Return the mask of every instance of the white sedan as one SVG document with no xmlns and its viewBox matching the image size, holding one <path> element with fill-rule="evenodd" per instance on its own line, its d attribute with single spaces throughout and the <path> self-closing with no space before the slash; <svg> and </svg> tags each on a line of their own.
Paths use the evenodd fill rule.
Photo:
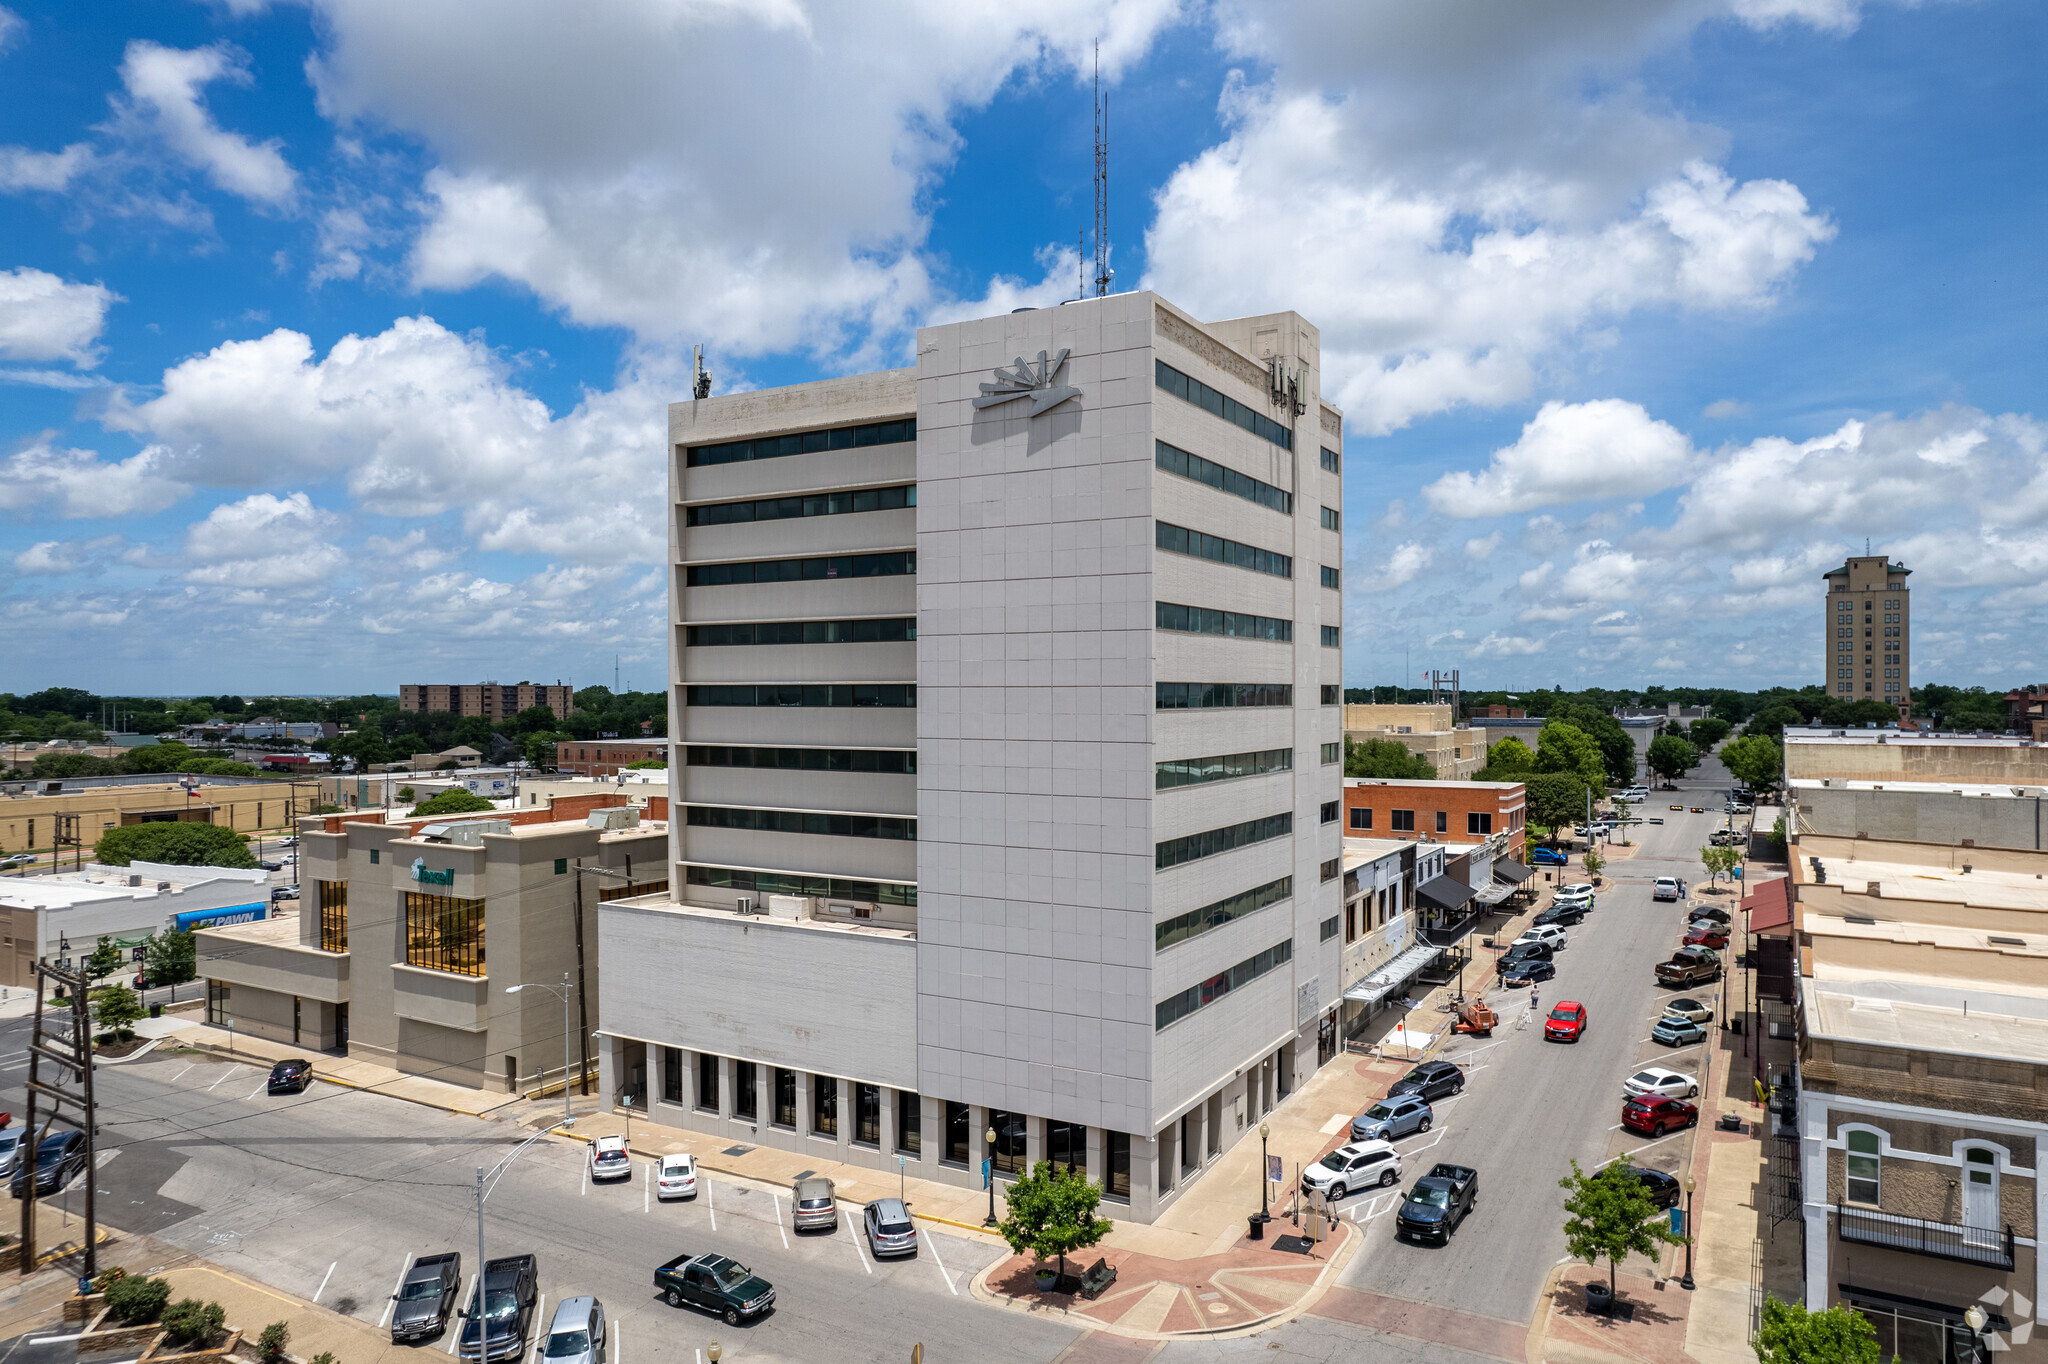
<svg viewBox="0 0 2048 1364">
<path fill-rule="evenodd" d="M 656 1194 L 659 1199 L 682 1198 L 694 1198 L 697 1193 L 697 1173 L 693 1156 L 686 1153 L 663 1155 L 656 1176 Z"/>
<path fill-rule="evenodd" d="M 1646 1067 L 1630 1077 L 1625 1084 L 1625 1095 L 1629 1097 L 1650 1096 L 1677 1098 L 1689 1098 L 1698 1094 L 1699 1086 L 1696 1078 L 1676 1071 L 1659 1067 Z"/>
</svg>

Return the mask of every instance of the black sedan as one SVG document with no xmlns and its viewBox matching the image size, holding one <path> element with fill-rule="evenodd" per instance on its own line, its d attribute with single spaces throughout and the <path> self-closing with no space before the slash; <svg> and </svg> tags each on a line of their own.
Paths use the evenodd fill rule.
<svg viewBox="0 0 2048 1364">
<path fill-rule="evenodd" d="M 43 1139 L 39 1146 L 35 1163 L 36 1192 L 38 1196 L 55 1193 L 63 1188 L 85 1168 L 87 1159 L 85 1134 L 72 1130 L 53 1133 Z M 18 1199 L 24 1195 L 27 1170 L 25 1161 L 18 1160 L 11 1184 L 12 1193 Z"/>
<path fill-rule="evenodd" d="M 1678 1179 L 1669 1174 L 1645 1167 L 1629 1166 L 1628 1171 L 1644 1188 L 1659 1209 L 1669 1209 L 1678 1205 L 1683 1187 Z"/>
<path fill-rule="evenodd" d="M 1429 1102 L 1455 1095 L 1463 1089 L 1465 1082 L 1464 1071 L 1452 1062 L 1434 1061 L 1418 1065 L 1389 1089 L 1388 1099 L 1402 1094 L 1415 1093 Z"/>
<path fill-rule="evenodd" d="M 1536 915 L 1532 923 L 1537 926 L 1553 925 L 1568 926 L 1576 925 L 1586 917 L 1589 909 L 1582 903 L 1555 904 Z"/>
<path fill-rule="evenodd" d="M 304 1092 L 312 1078 L 312 1062 L 302 1059 L 288 1059 L 277 1063 L 273 1068 L 268 1079 L 267 1093 L 272 1094 Z"/>
<path fill-rule="evenodd" d="M 1502 983 L 1509 987 L 1529 985 L 1556 978 L 1556 968 L 1551 960 L 1532 957 L 1503 960 Z"/>
</svg>

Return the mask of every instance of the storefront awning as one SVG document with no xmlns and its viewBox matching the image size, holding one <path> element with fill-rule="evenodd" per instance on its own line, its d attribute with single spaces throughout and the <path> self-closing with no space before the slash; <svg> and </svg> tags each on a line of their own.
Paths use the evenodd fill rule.
<svg viewBox="0 0 2048 1364">
<path fill-rule="evenodd" d="M 1496 881 L 1477 890 L 1474 898 L 1479 904 L 1489 906 L 1497 904 L 1516 893 L 1516 886 L 1511 883 Z"/>
<path fill-rule="evenodd" d="M 1741 907 L 1748 917 L 1748 930 L 1754 934 L 1788 935 L 1791 928 L 1791 903 L 1789 892 L 1790 880 L 1781 877 L 1764 882 L 1742 900 Z"/>
<path fill-rule="evenodd" d="M 1496 880 L 1515 884 L 1519 884 L 1534 874 L 1532 868 L 1510 858 L 1501 857 L 1494 860 L 1492 870 Z"/>
<path fill-rule="evenodd" d="M 1443 910 L 1459 909 L 1472 900 L 1474 893 L 1472 887 L 1452 876 L 1442 875 L 1423 883 L 1418 887 L 1417 894 L 1423 904 Z"/>
<path fill-rule="evenodd" d="M 1345 991 L 1343 999 L 1364 1004 L 1376 1004 L 1396 991 L 1405 989 L 1422 970 L 1442 955 L 1443 948 L 1428 944 L 1419 944 L 1406 949 L 1366 978 Z"/>
</svg>

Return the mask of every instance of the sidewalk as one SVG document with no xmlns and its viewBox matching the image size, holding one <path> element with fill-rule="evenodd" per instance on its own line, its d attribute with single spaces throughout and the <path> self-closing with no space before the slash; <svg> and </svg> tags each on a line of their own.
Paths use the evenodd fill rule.
<svg viewBox="0 0 2048 1364">
<path fill-rule="evenodd" d="M 266 1069 L 279 1060 L 299 1058 L 311 1060 L 318 1080 L 385 1095 L 452 1113 L 481 1116 L 524 1102 L 521 1096 L 474 1089 L 407 1074 L 369 1062 L 241 1034 L 207 1023 L 197 1014 L 166 1015 L 137 1023 L 135 1031 L 142 1036 L 167 1038 L 164 1046 L 176 1046 L 207 1052 Z"/>
</svg>

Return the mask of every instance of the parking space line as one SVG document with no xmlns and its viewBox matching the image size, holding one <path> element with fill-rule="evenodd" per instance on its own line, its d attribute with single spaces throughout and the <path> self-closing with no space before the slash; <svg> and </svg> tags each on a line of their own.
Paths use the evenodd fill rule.
<svg viewBox="0 0 2048 1364">
<path fill-rule="evenodd" d="M 589 1185 L 589 1176 L 587 1163 L 581 1174 L 580 1193 L 581 1196 L 587 1196 Z"/>
<path fill-rule="evenodd" d="M 776 1224 L 785 1249 L 789 1249 L 789 1243 L 787 1233 L 780 1220 L 779 1203 L 779 1196 L 771 1191 L 771 1196 Z"/>
<path fill-rule="evenodd" d="M 873 1269 L 861 1244 L 862 1237 L 859 1232 L 849 1228 L 850 1238 L 855 1246 L 857 1255 L 860 1259 L 864 1269 L 872 1276 Z"/>
<path fill-rule="evenodd" d="M 930 1248 L 934 1264 L 937 1266 L 951 1293 L 957 1297 L 958 1291 L 950 1272 L 946 1270 L 938 1254 L 935 1237 L 926 1241 L 926 1245 Z"/>
<path fill-rule="evenodd" d="M 547 1317 L 545 1311 L 545 1293 L 540 1293 L 538 1300 L 538 1306 L 533 1320 L 535 1328 L 534 1348 L 535 1360 L 539 1359 L 547 1330 Z"/>
<path fill-rule="evenodd" d="M 230 1065 L 213 1083 L 207 1087 L 207 1092 L 210 1092 L 236 1071 L 242 1068 L 239 1062 Z"/>
<path fill-rule="evenodd" d="M 197 1062 L 189 1063 L 189 1064 L 176 1075 L 171 1078 L 170 1083 L 174 1083 L 183 1078 L 183 1076 L 196 1066 Z"/>
<path fill-rule="evenodd" d="M 653 1179 L 653 1165 L 649 1164 L 644 1167 L 646 1174 L 643 1193 L 643 1213 L 651 1213 L 651 1194 Z"/>
<path fill-rule="evenodd" d="M 338 1261 L 331 1263 L 329 1269 L 311 1299 L 312 1303 L 317 1304 L 335 1269 L 338 1265 Z"/>
<path fill-rule="evenodd" d="M 378 1324 L 380 1330 L 386 1327 L 394 1310 L 396 1298 L 402 1287 L 406 1276 L 414 1263 L 415 1255 L 410 1253 L 405 1256 L 401 1270 L 393 1286 L 391 1297 L 381 1315 Z"/>
<path fill-rule="evenodd" d="M 713 1195 L 713 1181 L 707 1176 L 700 1176 L 705 1195 L 712 1231 L 716 1233 L 715 1199 Z"/>
<path fill-rule="evenodd" d="M 456 1352 L 462 1329 L 459 1323 L 449 1334 L 449 1341 L 446 1347 L 446 1353 L 453 1356 Z M 471 1299 L 471 1293 L 466 1291 L 458 1304 L 468 1304 Z M 476 1274 L 473 1273 L 470 1280 L 472 1287 L 476 1284 Z M 483 1343 L 482 1331 L 483 1327 L 480 1320 L 480 1344 Z M 481 1308 L 480 1302 L 476 1305 Z"/>
<path fill-rule="evenodd" d="M 249 1093 L 245 1098 L 245 1102 L 253 1099 L 266 1088 L 268 1083 L 267 1078 L 262 1082 L 260 1082 L 256 1088 Z"/>
<path fill-rule="evenodd" d="M 613 1364 L 623 1364 L 623 1352 L 622 1339 L 616 1321 L 610 1325 L 609 1334 L 612 1347 L 612 1356 Z"/>
</svg>

